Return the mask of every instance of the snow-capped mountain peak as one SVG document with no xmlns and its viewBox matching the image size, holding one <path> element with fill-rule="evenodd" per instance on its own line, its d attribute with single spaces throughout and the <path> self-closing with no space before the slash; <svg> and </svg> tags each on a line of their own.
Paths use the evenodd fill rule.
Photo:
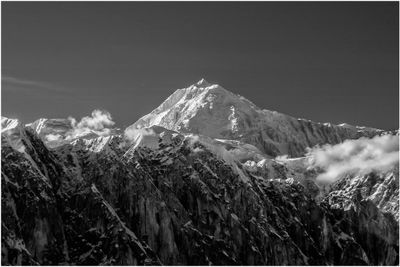
<svg viewBox="0 0 400 267">
<path fill-rule="evenodd" d="M 308 146 L 319 144 L 335 144 L 347 139 L 384 133 L 376 129 L 316 122 L 294 118 L 278 112 L 260 109 L 245 98 L 228 91 L 221 86 L 201 80 L 187 88 L 177 90 L 155 110 L 118 135 L 110 114 L 95 109 L 91 117 L 83 117 L 79 122 L 71 117 L 67 119 L 41 119 L 25 126 L 16 120 L 2 118 L 2 202 L 3 228 L 2 264 L 33 265 L 37 264 L 108 265 L 317 265 L 398 265 L 398 161 L 384 170 L 352 173 L 353 167 L 358 169 L 367 164 L 348 158 L 366 151 L 380 158 L 384 167 L 398 159 L 398 136 L 382 139 L 397 151 L 381 149 L 381 141 L 363 139 L 337 152 L 336 146 L 318 148 L 301 158 L 275 157 L 282 154 L 301 155 Z M 318 183 L 318 177 L 329 174 L 339 181 L 327 186 Z M 332 160 L 341 172 L 332 174 L 326 160 L 318 160 L 316 154 L 319 158 Z M 342 168 L 345 162 L 350 162 L 352 168 Z M 376 158 L 362 157 L 375 164 Z M 374 240 L 370 244 L 364 240 Z"/>
<path fill-rule="evenodd" d="M 203 78 L 199 80 L 196 84 L 196 86 L 201 87 L 208 87 L 212 85 L 212 84 L 207 81 Z"/>
<path fill-rule="evenodd" d="M 12 119 L 5 117 L 2 116 L 1 119 L 1 132 L 5 132 L 6 131 L 14 128 L 18 126 L 20 123 L 18 119 Z"/>
<path fill-rule="evenodd" d="M 157 108 L 126 129 L 137 129 L 146 128 L 156 125 L 178 132 L 200 134 L 213 138 L 237 140 L 253 145 L 265 153 L 274 156 L 282 154 L 297 156 L 304 154 L 306 148 L 318 144 L 331 143 L 335 144 L 347 139 L 352 139 L 364 136 L 372 136 L 378 134 L 381 130 L 369 128 L 347 127 L 318 123 L 307 120 L 302 120 L 277 112 L 259 108 L 250 101 L 243 97 L 227 90 L 220 85 L 208 83 L 205 78 L 186 88 L 178 89 Z"/>
<path fill-rule="evenodd" d="M 239 116 L 249 117 L 255 114 L 257 108 L 249 101 L 225 89 L 221 86 L 217 84 L 212 84 L 201 78 L 200 81 L 186 88 L 178 89 L 157 108 L 154 111 L 138 120 L 135 124 L 130 127 L 138 129 L 158 125 L 171 130 L 189 133 L 200 133 L 212 137 L 223 138 L 231 134 L 240 134 L 241 126 L 238 124 L 245 119 L 239 120 Z"/>
</svg>

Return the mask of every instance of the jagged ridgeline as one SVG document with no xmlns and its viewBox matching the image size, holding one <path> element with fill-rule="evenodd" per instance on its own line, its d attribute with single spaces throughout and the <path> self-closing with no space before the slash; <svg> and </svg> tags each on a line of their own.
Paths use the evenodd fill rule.
<svg viewBox="0 0 400 267">
<path fill-rule="evenodd" d="M 398 162 L 388 168 L 363 172 L 347 172 L 328 184 L 320 183 L 318 178 L 323 170 L 310 164 L 306 148 L 316 145 L 341 143 L 346 140 L 377 136 L 395 136 L 399 133 L 344 124 L 338 125 L 317 123 L 258 108 L 249 101 L 203 79 L 190 87 L 178 90 L 156 109 L 122 132 L 117 129 L 102 131 L 75 131 L 76 124 L 67 119 L 41 119 L 28 125 L 22 125 L 18 120 L 2 118 L 2 259 L 3 265 L 352 265 L 399 265 L 398 222 Z"/>
</svg>

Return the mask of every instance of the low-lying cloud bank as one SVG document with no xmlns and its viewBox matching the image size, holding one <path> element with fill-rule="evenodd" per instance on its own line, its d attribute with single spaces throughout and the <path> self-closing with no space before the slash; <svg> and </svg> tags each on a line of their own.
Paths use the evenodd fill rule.
<svg viewBox="0 0 400 267">
<path fill-rule="evenodd" d="M 111 134 L 114 129 L 110 128 L 116 123 L 112 119 L 111 115 L 108 111 L 95 109 L 91 114 L 91 116 L 86 116 L 82 118 L 79 122 L 73 117 L 68 117 L 68 121 L 70 122 L 71 129 L 67 131 L 64 135 L 58 134 L 50 134 L 46 135 L 46 140 L 50 142 L 54 142 L 62 140 L 70 140 L 90 134 L 94 134 L 100 136 L 106 136 Z"/>
<path fill-rule="evenodd" d="M 309 149 L 307 154 L 310 158 L 310 162 L 312 166 L 321 168 L 324 172 L 317 177 L 318 182 L 331 183 L 339 179 L 343 175 L 348 173 L 355 174 L 365 174 L 372 171 L 387 171 L 399 163 L 399 136 L 395 135 L 384 135 L 371 138 L 362 138 L 355 140 L 347 140 L 340 144 L 334 145 L 326 145 Z"/>
</svg>

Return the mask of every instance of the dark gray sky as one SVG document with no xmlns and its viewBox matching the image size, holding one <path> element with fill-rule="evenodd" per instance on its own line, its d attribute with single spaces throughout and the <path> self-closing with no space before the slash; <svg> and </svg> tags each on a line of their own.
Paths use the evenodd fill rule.
<svg viewBox="0 0 400 267">
<path fill-rule="evenodd" d="M 2 114 L 29 122 L 41 117 L 66 117 L 71 115 L 77 118 L 87 115 L 95 108 L 106 109 L 112 114 L 119 127 L 125 127 L 156 107 L 176 89 L 186 87 L 203 77 L 247 98 L 260 107 L 322 122 L 347 123 L 390 129 L 398 128 L 399 80 L 399 6 L 397 2 L 333 2 L 213 2 L 163 2 L 2 2 Z"/>
</svg>

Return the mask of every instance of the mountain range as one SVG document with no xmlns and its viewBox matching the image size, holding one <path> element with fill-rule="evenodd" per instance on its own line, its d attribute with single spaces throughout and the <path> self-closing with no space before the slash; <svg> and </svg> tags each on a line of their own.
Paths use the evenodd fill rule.
<svg viewBox="0 0 400 267">
<path fill-rule="evenodd" d="M 398 130 L 386 130 L 342 124 L 319 123 L 260 108 L 245 98 L 202 79 L 189 87 L 177 90 L 154 110 L 123 130 L 116 128 L 109 112 L 97 110 L 77 123 L 74 118 L 56 119 L 41 118 L 24 126 L 19 120 L 2 117 L 2 264 L 9 265 L 211 265 L 399 265 L 399 191 Z"/>
</svg>

